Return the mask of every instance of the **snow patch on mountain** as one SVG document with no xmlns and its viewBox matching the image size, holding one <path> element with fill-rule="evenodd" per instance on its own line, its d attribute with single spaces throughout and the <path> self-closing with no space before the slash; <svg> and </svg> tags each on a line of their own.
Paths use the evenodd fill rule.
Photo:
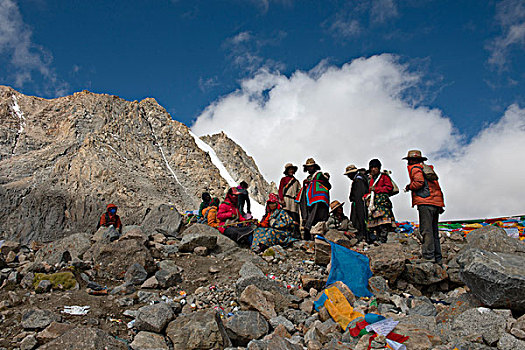
<svg viewBox="0 0 525 350">
<path fill-rule="evenodd" d="M 209 154 L 212 162 L 218 169 L 222 178 L 226 180 L 229 186 L 233 187 L 238 185 L 237 183 L 227 170 L 226 168 L 217 155 L 213 148 L 200 139 L 199 137 L 189 130 L 188 131 L 194 139 L 198 147 L 203 151 Z M 257 218 L 262 218 L 265 212 L 265 207 L 259 203 L 251 197 L 250 198 L 252 215 Z"/>
</svg>

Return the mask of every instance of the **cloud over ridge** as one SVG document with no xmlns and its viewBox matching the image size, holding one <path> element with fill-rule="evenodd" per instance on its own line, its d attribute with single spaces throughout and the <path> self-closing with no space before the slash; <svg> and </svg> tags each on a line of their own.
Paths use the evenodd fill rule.
<svg viewBox="0 0 525 350">
<path fill-rule="evenodd" d="M 214 133 L 223 130 L 254 157 L 268 180 L 279 181 L 284 164 L 291 161 L 302 165 L 307 157 L 314 157 L 324 170 L 330 173 L 333 186 L 332 198 L 348 202 L 349 180 L 342 175 L 346 166 L 351 163 L 366 168 L 370 159 L 379 157 L 385 169 L 392 170 L 394 179 L 401 188 L 408 182 L 406 163 L 400 159 L 411 149 L 421 149 L 435 166 L 441 178 L 447 206 L 446 218 L 465 218 L 521 214 L 525 186 L 519 186 L 525 167 L 525 110 L 516 105 L 510 106 L 499 121 L 487 127 L 471 140 L 467 140 L 455 128 L 451 121 L 438 109 L 411 104 L 411 96 L 423 83 L 420 75 L 398 61 L 394 55 L 384 54 L 365 58 L 358 58 L 339 67 L 321 63 L 310 71 L 296 71 L 290 77 L 263 69 L 241 82 L 240 89 L 219 99 L 205 109 L 197 119 L 192 129 L 198 135 Z M 410 195 L 402 193 L 393 198 L 397 219 L 416 219 L 416 211 L 410 208 Z M 298 178 L 303 179 L 305 174 L 299 173 Z"/>
</svg>

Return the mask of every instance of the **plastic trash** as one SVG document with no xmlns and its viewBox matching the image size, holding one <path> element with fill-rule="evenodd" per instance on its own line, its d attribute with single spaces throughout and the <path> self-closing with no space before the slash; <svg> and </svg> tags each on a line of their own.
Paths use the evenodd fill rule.
<svg viewBox="0 0 525 350">
<path fill-rule="evenodd" d="M 60 312 L 67 314 L 74 315 L 85 315 L 89 312 L 90 306 L 64 306 L 64 310 Z"/>
</svg>

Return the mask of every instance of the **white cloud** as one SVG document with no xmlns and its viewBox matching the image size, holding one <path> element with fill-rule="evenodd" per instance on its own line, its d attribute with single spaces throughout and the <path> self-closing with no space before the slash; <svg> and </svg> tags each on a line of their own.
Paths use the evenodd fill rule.
<svg viewBox="0 0 525 350">
<path fill-rule="evenodd" d="M 383 23 L 390 19 L 398 16 L 398 12 L 396 2 L 393 0 L 377 0 L 372 2 L 370 12 L 370 18 L 372 22 Z"/>
<path fill-rule="evenodd" d="M 520 181 L 525 169 L 525 110 L 512 105 L 499 122 L 486 128 L 469 143 L 457 133 L 451 121 L 442 115 L 441 110 L 412 105 L 406 94 L 424 84 L 418 74 L 410 71 L 409 67 L 399 64 L 395 56 L 385 55 L 357 59 L 340 67 L 331 66 L 324 62 L 309 72 L 297 71 L 289 77 L 263 70 L 243 82 L 238 90 L 220 99 L 205 109 L 194 124 L 193 131 L 199 135 L 214 133 L 223 130 L 255 158 L 268 180 L 277 181 L 281 175 L 283 165 L 289 161 L 302 165 L 307 158 L 313 156 L 325 171 L 330 172 L 333 185 L 332 198 L 348 201 L 349 180 L 341 174 L 350 162 L 365 168 L 371 158 L 380 158 L 385 169 L 393 170 L 393 177 L 401 188 L 407 183 L 406 164 L 401 159 L 409 149 L 421 149 L 435 166 L 441 178 L 447 204 L 446 218 L 480 217 L 520 213 L 523 209 L 523 189 Z M 395 213 L 399 219 L 416 218 L 416 211 L 410 208 L 410 195 L 402 193 L 394 197 Z"/>
<path fill-rule="evenodd" d="M 330 29 L 333 33 L 347 38 L 356 36 L 360 34 L 362 30 L 359 22 L 357 19 L 347 18 L 338 18 L 331 24 Z"/>
<path fill-rule="evenodd" d="M 42 75 L 46 82 L 48 92 L 58 95 L 64 94 L 68 86 L 64 83 L 58 81 L 55 73 L 51 67 L 52 57 L 44 48 L 33 43 L 31 38 L 32 34 L 31 29 L 25 24 L 15 1 L 11 0 L 0 0 L 0 55 L 8 57 L 10 64 L 9 74 L 15 86 L 19 88 L 32 81 L 32 75 L 35 71 Z"/>
<path fill-rule="evenodd" d="M 372 1 L 366 0 L 359 0 L 357 1 L 349 2 L 332 17 L 325 21 L 322 24 L 332 35 L 338 38 L 348 39 L 355 37 L 368 30 L 368 26 L 383 24 L 389 20 L 399 16 L 397 5 L 395 0 L 376 0 Z M 367 17 L 369 21 L 366 23 Z"/>
<path fill-rule="evenodd" d="M 277 45 L 288 35 L 283 31 L 278 31 L 266 37 L 255 36 L 250 31 L 243 31 L 225 40 L 223 44 L 223 48 L 228 51 L 228 58 L 231 64 L 245 72 L 253 73 L 264 67 L 271 69 L 279 70 L 284 68 L 284 64 L 271 59 L 266 59 L 261 56 L 260 52 L 263 47 Z"/>
<path fill-rule="evenodd" d="M 502 33 L 492 41 L 490 43 L 487 47 L 491 53 L 488 62 L 496 66 L 501 69 L 503 69 L 508 59 L 509 50 L 513 47 L 525 47 L 525 3 L 521 0 L 505 0 L 498 3 L 496 10 L 496 20 L 501 28 Z"/>
</svg>

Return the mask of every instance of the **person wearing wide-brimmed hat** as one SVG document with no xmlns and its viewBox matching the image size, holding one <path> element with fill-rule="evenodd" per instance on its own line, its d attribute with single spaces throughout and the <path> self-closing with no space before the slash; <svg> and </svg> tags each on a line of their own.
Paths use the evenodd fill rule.
<svg viewBox="0 0 525 350">
<path fill-rule="evenodd" d="M 310 230 L 316 224 L 323 221 L 327 221 L 329 216 L 329 205 L 330 201 L 329 192 L 331 186 L 328 173 L 322 173 L 320 167 L 313 158 L 308 158 L 303 167 L 304 172 L 308 172 L 308 177 L 303 181 L 303 185 L 295 200 L 299 203 L 304 236 L 303 238 L 307 240 L 311 239 Z"/>
<path fill-rule="evenodd" d="M 410 179 L 410 183 L 405 187 L 405 191 L 411 191 L 412 197 L 412 207 L 416 206 L 419 214 L 419 229 L 422 240 L 422 254 L 424 260 L 433 261 L 442 265 L 442 257 L 438 225 L 439 216 L 444 210 L 444 197 L 436 175 L 432 166 L 423 163 L 428 159 L 418 150 L 410 150 L 404 159 L 408 161 L 408 170 Z"/>
<path fill-rule="evenodd" d="M 352 225 L 357 231 L 356 238 L 359 240 L 364 240 L 370 243 L 370 239 L 366 225 L 367 215 L 367 210 L 364 198 L 368 191 L 369 187 L 366 172 L 365 174 L 365 169 L 358 169 L 355 165 L 351 164 L 346 169 L 344 174 L 352 180 L 349 198 L 351 203 L 351 209 L 350 218 Z"/>
<path fill-rule="evenodd" d="M 327 222 L 327 226 L 329 229 L 333 229 L 341 231 L 349 231 L 351 228 L 350 221 L 346 215 L 344 215 L 343 208 L 344 202 L 340 202 L 337 200 L 335 200 L 330 203 L 330 213 L 329 218 Z"/>
<path fill-rule="evenodd" d="M 390 194 L 393 190 L 394 187 L 389 175 L 386 173 L 381 171 L 382 163 L 377 159 L 372 159 L 369 163 L 369 172 L 370 176 L 369 183 L 369 189 L 370 193 L 368 220 L 367 226 L 369 230 L 374 231 L 379 241 L 383 243 L 387 243 L 388 233 L 394 231 L 396 226 L 393 211 L 393 206 L 390 198 Z"/>
<path fill-rule="evenodd" d="M 294 176 L 298 168 L 298 167 L 291 163 L 287 163 L 284 168 L 284 177 L 280 181 L 278 192 L 280 202 L 284 209 L 290 216 L 293 219 L 295 228 L 294 232 L 295 238 L 300 238 L 300 229 L 299 231 L 300 221 L 299 206 L 295 199 L 300 190 L 301 186 L 299 181 Z"/>
</svg>

